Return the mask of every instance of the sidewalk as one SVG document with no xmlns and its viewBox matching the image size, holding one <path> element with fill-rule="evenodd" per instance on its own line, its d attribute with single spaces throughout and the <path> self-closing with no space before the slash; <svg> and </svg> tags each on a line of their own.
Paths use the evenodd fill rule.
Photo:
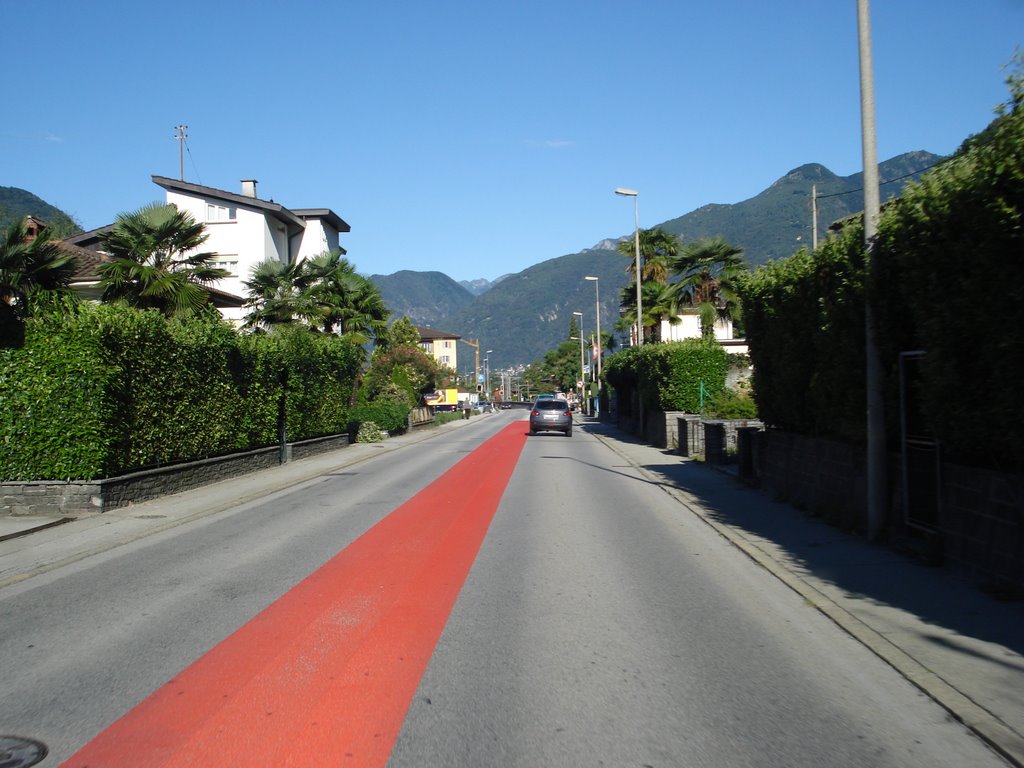
<svg viewBox="0 0 1024 768">
<path fill-rule="evenodd" d="M 479 422 L 478 416 L 470 420 L 455 420 L 436 427 L 423 428 L 376 443 L 355 443 L 344 448 L 171 495 L 97 514 L 73 518 L 59 516 L 18 516 L 0 515 L 0 589 L 61 567 L 67 564 L 215 513 L 281 492 L 339 470 L 418 442 Z"/>
<path fill-rule="evenodd" d="M 894 551 L 838 529 L 787 504 L 774 501 L 767 493 L 742 486 L 734 476 L 641 442 L 610 425 L 587 421 L 584 428 L 637 467 L 687 508 L 907 678 L 1016 766 L 1024 766 L 1024 604 L 998 601 L 971 584 L 965 575 L 924 565 Z"/>
<path fill-rule="evenodd" d="M 893 551 L 837 529 L 786 504 L 773 501 L 768 494 L 742 486 L 733 476 L 643 443 L 611 426 L 583 417 L 577 424 L 608 446 L 794 591 L 902 674 L 1017 766 L 1024 766 L 1024 604 L 1000 602 L 976 588 L 964 576 L 942 568 L 927 567 Z M 475 422 L 457 421 L 372 444 L 360 444 L 188 492 L 65 523 L 59 518 L 0 518 L 0 588 L 165 529 L 311 481 L 323 475 Z"/>
</svg>

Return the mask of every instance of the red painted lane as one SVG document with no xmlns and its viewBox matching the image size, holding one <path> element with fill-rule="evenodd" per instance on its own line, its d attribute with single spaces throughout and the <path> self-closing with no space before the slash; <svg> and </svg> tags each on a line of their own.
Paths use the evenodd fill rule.
<svg viewBox="0 0 1024 768">
<path fill-rule="evenodd" d="M 200 766 L 384 766 L 419 682 L 497 508 L 525 442 L 524 426 L 513 423 L 459 462 L 454 467 L 112 725 L 62 765 L 77 768 L 144 768 Z"/>
</svg>

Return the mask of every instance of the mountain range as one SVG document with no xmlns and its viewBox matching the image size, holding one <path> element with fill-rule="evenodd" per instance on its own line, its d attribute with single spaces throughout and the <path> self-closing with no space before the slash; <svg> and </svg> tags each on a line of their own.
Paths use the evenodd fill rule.
<svg viewBox="0 0 1024 768">
<path fill-rule="evenodd" d="M 401 272 L 391 276 L 371 276 L 390 308 L 398 315 L 407 314 L 415 323 L 480 341 L 481 351 L 491 348 L 490 363 L 494 369 L 535 361 L 567 338 L 574 312 L 583 312 L 584 336 L 594 330 L 595 305 L 600 292 L 600 329 L 610 332 L 618 318 L 619 295 L 629 283 L 627 259 L 615 250 L 618 242 L 632 233 L 619 238 L 607 238 L 577 253 L 552 258 L 497 281 L 478 296 L 441 273 Z M 812 187 L 817 195 L 819 241 L 825 239 L 829 224 L 863 210 L 862 173 L 841 177 L 819 164 L 806 164 L 791 170 L 753 198 L 734 204 L 711 204 L 657 225 L 689 241 L 718 234 L 744 250 L 744 258 L 752 267 L 789 256 L 812 241 Z M 882 200 L 898 195 L 904 186 L 944 158 L 931 153 L 915 150 L 879 164 Z M 462 346 L 459 353 L 465 369 L 471 347 Z M 586 275 L 599 277 L 598 285 L 583 279 Z M 421 298 L 429 292 L 436 298 L 428 302 Z"/>
<path fill-rule="evenodd" d="M 406 314 L 417 325 L 431 327 L 479 342 L 482 355 L 488 349 L 491 369 L 531 363 L 568 338 L 573 312 L 582 312 L 584 336 L 594 330 L 595 308 L 599 299 L 601 330 L 611 331 L 617 319 L 620 293 L 629 283 L 628 260 L 616 251 L 616 245 L 633 232 L 618 238 L 606 238 L 576 253 L 555 257 L 494 281 L 481 280 L 457 282 L 441 272 L 400 271 L 389 275 L 369 275 L 396 318 Z M 736 204 L 710 204 L 657 225 L 680 236 L 684 242 L 715 234 L 744 249 L 744 257 L 752 267 L 788 256 L 812 241 L 811 203 L 812 187 L 816 187 L 819 239 L 823 239 L 830 223 L 863 210 L 862 173 L 839 177 L 821 164 L 811 163 L 789 171 L 756 196 Z M 882 200 L 899 194 L 903 187 L 944 158 L 922 150 L 897 156 L 878 165 Z M 27 191 L 0 186 L 0 225 L 6 225 L 30 213 L 46 220 L 70 219 L 66 214 Z M 461 368 L 467 370 L 471 347 L 461 346 Z M 587 275 L 599 277 L 597 282 L 583 280 Z"/>
</svg>

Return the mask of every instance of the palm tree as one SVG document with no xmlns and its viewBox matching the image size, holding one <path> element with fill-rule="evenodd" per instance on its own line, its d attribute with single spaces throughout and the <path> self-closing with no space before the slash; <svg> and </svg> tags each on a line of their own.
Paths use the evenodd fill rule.
<svg viewBox="0 0 1024 768">
<path fill-rule="evenodd" d="M 303 273 L 301 284 L 302 289 L 318 307 L 317 322 L 326 333 L 338 333 L 360 345 L 368 342 L 385 330 L 389 313 L 377 288 L 366 278 L 356 273 L 355 266 L 337 252 L 325 252 L 309 260 Z"/>
<path fill-rule="evenodd" d="M 250 279 L 243 282 L 249 297 L 242 306 L 251 309 L 245 318 L 244 327 L 250 329 L 263 329 L 296 322 L 313 322 L 319 318 L 319 310 L 312 298 L 302 288 L 304 282 L 305 260 L 287 264 L 275 259 L 266 259 L 252 269 Z"/>
<path fill-rule="evenodd" d="M 644 343 L 660 341 L 660 333 L 661 321 L 667 319 L 673 325 L 679 323 L 680 300 L 677 294 L 672 290 L 674 286 L 652 281 L 642 283 L 643 323 Z M 627 286 L 622 289 L 620 297 L 620 318 L 616 325 L 617 330 L 625 331 L 635 327 L 636 317 L 636 300 L 635 287 Z"/>
<path fill-rule="evenodd" d="M 667 282 L 670 262 L 677 257 L 680 246 L 679 236 L 660 228 L 639 231 L 642 281 L 654 281 L 662 283 Z M 634 239 L 619 241 L 617 248 L 620 253 L 630 259 L 627 271 L 635 282 L 636 266 Z"/>
<path fill-rule="evenodd" d="M 0 337 L 5 341 L 14 339 L 21 324 L 31 311 L 31 305 L 44 292 L 58 292 L 71 294 L 67 288 L 77 266 L 75 257 L 61 251 L 58 244 L 50 239 L 49 233 L 45 230 L 30 241 L 23 221 L 11 225 L 0 241 Z"/>
<path fill-rule="evenodd" d="M 102 246 L 111 260 L 99 266 L 100 282 L 104 301 L 123 301 L 140 308 L 155 308 L 167 316 L 197 312 L 210 300 L 208 288 L 214 281 L 229 276 L 228 271 L 210 265 L 215 253 L 198 251 L 208 238 L 202 224 L 195 221 L 191 215 L 172 206 L 155 203 L 135 211 L 119 215 L 112 229 L 101 236 Z"/>
<path fill-rule="evenodd" d="M 722 237 L 707 237 L 686 244 L 669 264 L 672 274 L 681 278 L 672 284 L 671 289 L 680 301 L 699 310 L 703 338 L 713 338 L 715 321 L 726 318 L 739 319 L 740 309 L 737 291 L 737 279 L 749 269 L 741 256 L 742 249 L 732 245 Z"/>
</svg>

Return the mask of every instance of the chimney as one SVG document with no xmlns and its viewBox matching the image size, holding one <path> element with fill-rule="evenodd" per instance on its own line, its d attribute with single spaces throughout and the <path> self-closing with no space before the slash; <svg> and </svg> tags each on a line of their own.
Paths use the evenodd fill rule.
<svg viewBox="0 0 1024 768">
<path fill-rule="evenodd" d="M 256 198 L 256 190 L 257 180 L 251 179 L 249 180 L 241 180 L 242 188 L 242 195 L 246 197 Z"/>
</svg>

